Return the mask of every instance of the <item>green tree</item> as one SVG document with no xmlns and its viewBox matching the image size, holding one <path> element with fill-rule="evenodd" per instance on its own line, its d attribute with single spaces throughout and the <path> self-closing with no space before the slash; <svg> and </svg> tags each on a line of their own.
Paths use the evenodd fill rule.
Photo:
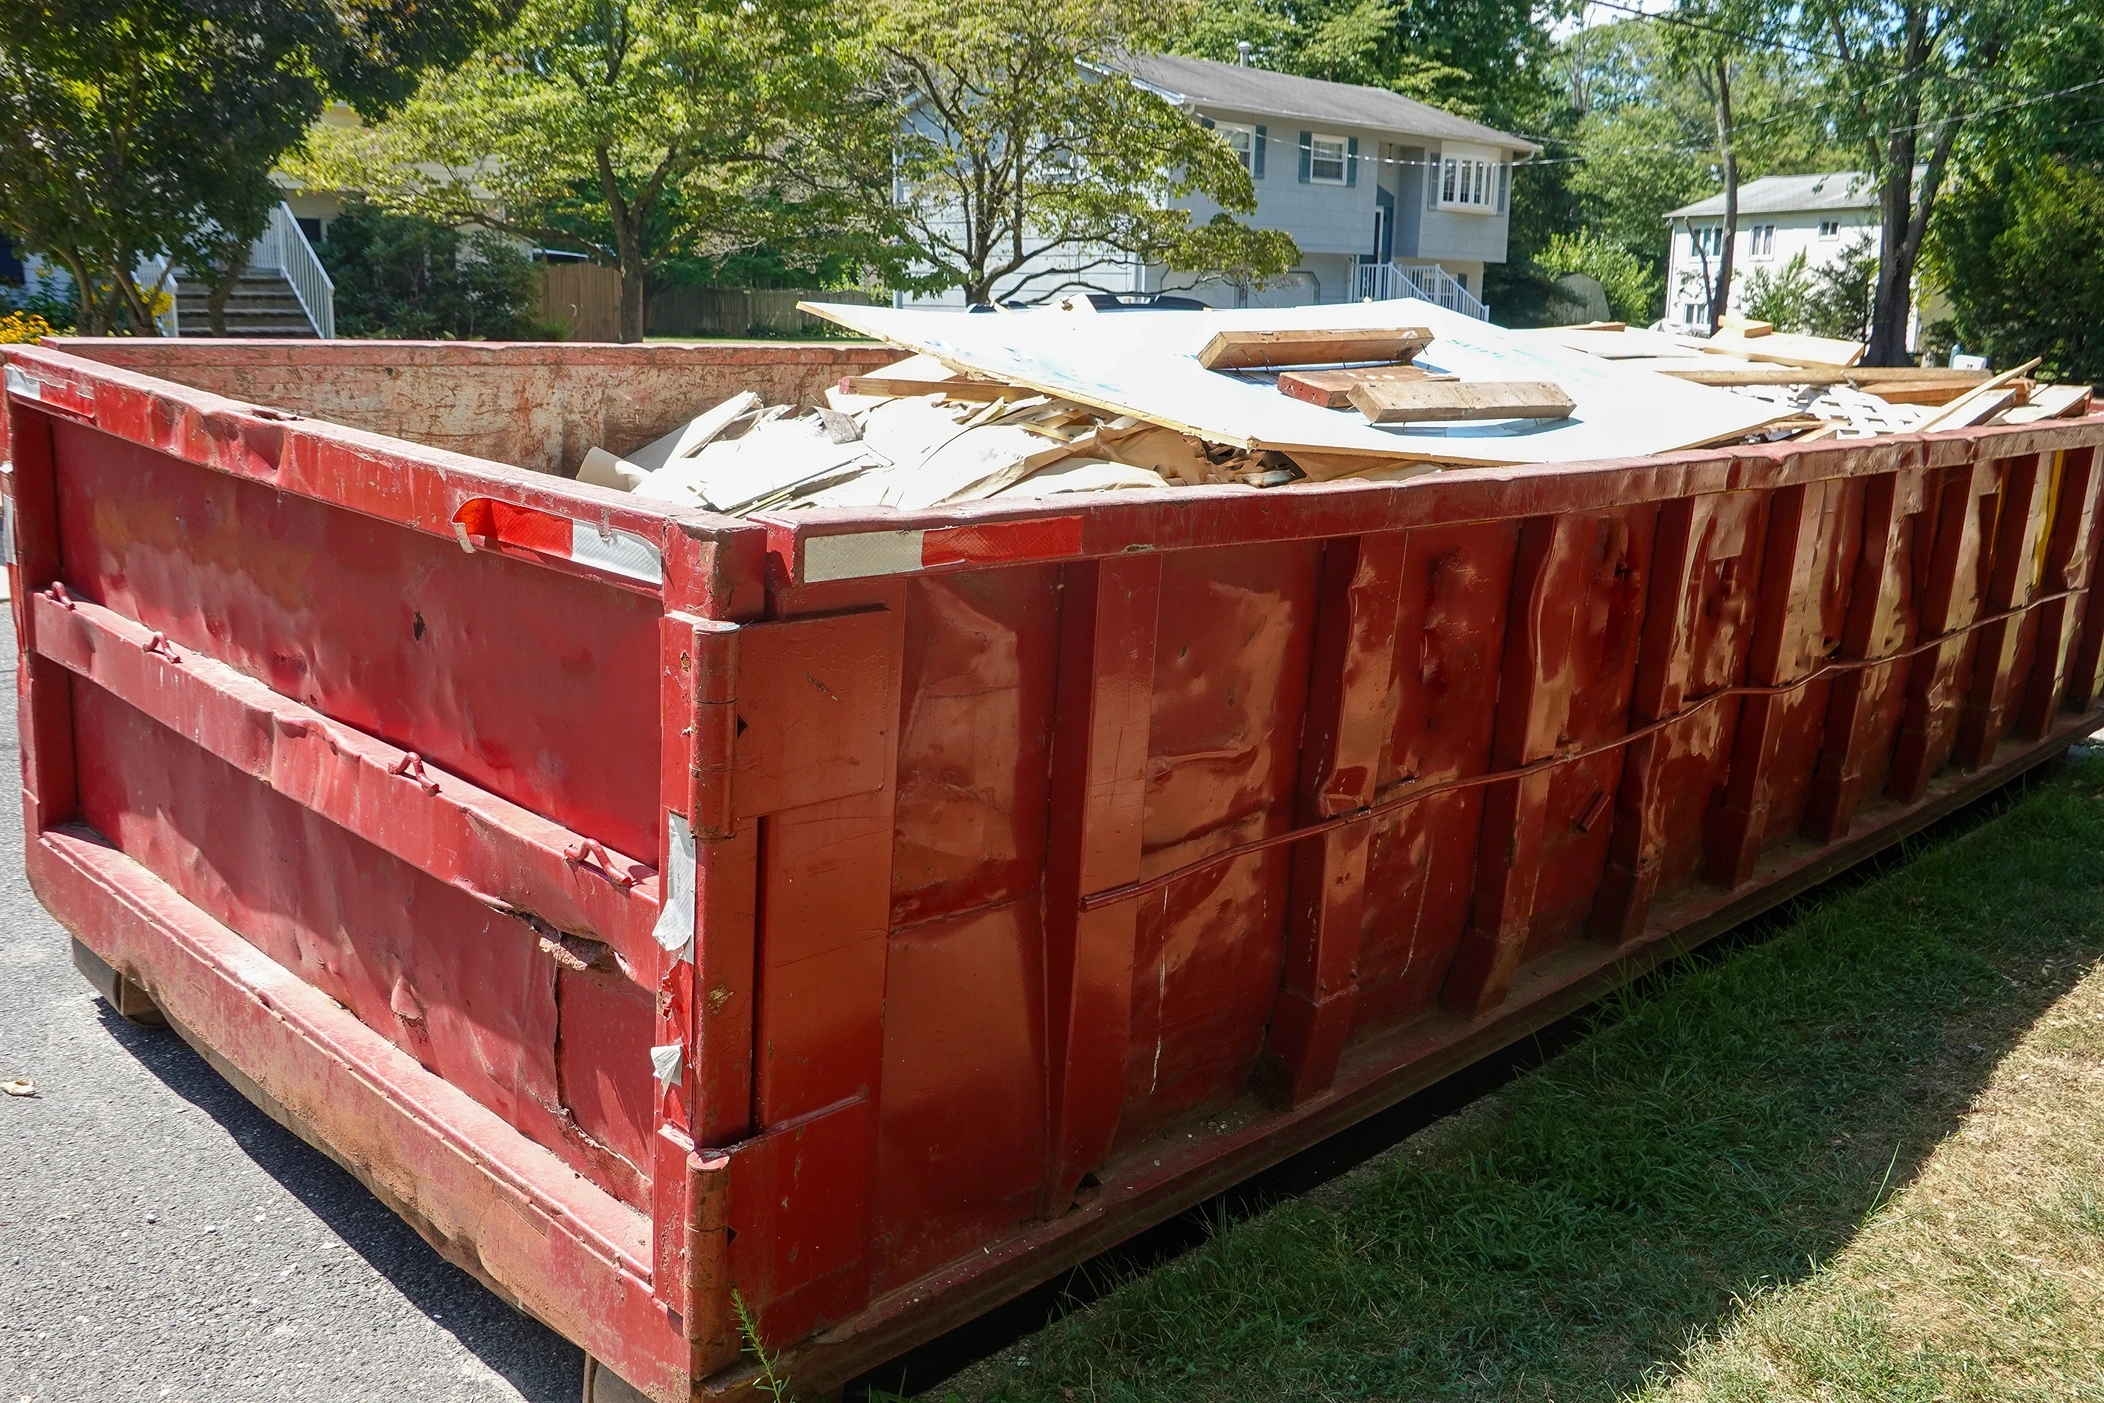
<svg viewBox="0 0 2104 1403">
<path fill-rule="evenodd" d="M 1812 306 L 1815 290 L 1813 275 L 1808 270 L 1806 254 L 1801 250 L 1779 267 L 1757 267 L 1748 276 L 1742 288 L 1741 308 L 1744 315 L 1752 320 L 1766 322 L 1781 332 L 1802 333 L 1811 330 Z"/>
<path fill-rule="evenodd" d="M 1171 41 L 1175 51 L 1222 62 L 1239 62 L 1241 43 L 1251 44 L 1251 62 L 1262 68 L 1324 80 L 1387 88 L 1428 101 L 1461 94 L 1461 110 L 1474 112 L 1479 94 L 1469 92 L 1470 74 L 1438 60 L 1404 50 L 1402 39 L 1403 15 L 1400 0 L 1229 0 L 1198 6 L 1185 27 Z"/>
<path fill-rule="evenodd" d="M 2037 161 L 2000 163 L 1963 178 L 1943 201 L 1925 251 L 1926 267 L 1954 304 L 1953 333 L 1966 350 L 1988 354 L 1996 364 L 2015 364 L 2034 355 L 2043 357 L 2042 372 L 2055 379 L 2104 383 L 2104 329 L 2097 312 L 2104 304 L 2104 171 L 2092 163 L 2054 156 Z"/>
<path fill-rule="evenodd" d="M 318 0 L 19 0 L 0 8 L 0 223 L 24 250 L 47 255 L 65 267 L 79 290 L 81 330 L 98 334 L 118 326 L 151 335 L 170 263 L 207 275 L 235 270 L 280 197 L 268 175 L 335 95 L 376 113 L 384 109 L 423 66 L 458 58 L 506 0 L 468 0 L 444 7 L 403 0 L 354 5 Z M 161 260 L 160 281 L 141 286 L 135 273 L 150 260 Z"/>
<path fill-rule="evenodd" d="M 1810 0 L 1799 10 L 1805 41 L 1821 51 L 1830 112 L 1843 141 L 1861 153 L 1878 191 L 1881 228 L 1877 279 L 1864 364 L 1880 367 L 1907 363 L 1906 333 L 1913 309 L 1915 272 L 1938 201 L 1953 171 L 1953 159 L 1976 124 L 2009 113 L 2011 76 L 2032 65 L 2011 60 L 2063 42 L 2070 24 L 2095 30 L 2094 8 L 2055 0 Z"/>
<path fill-rule="evenodd" d="M 1534 266 L 1550 277 L 1578 273 L 1599 281 L 1606 292 L 1613 316 L 1629 323 L 1646 324 L 1657 317 L 1661 300 L 1661 282 L 1653 265 L 1603 236 L 1582 230 L 1572 235 L 1554 235 L 1534 258 Z"/>
<path fill-rule="evenodd" d="M 961 287 L 968 302 L 1035 298 L 1093 284 L 1091 275 L 1139 262 L 1187 271 L 1217 270 L 1258 281 L 1292 267 L 1299 250 L 1283 232 L 1250 229 L 1231 218 L 1255 210 L 1254 185 L 1233 151 L 1186 113 L 1118 69 L 1127 55 L 1161 49 L 1179 30 L 1189 10 L 1178 0 L 896 0 L 882 8 L 875 29 L 891 98 L 901 115 L 896 169 L 899 212 L 929 287 Z M 1203 223 L 1173 202 L 1186 196 L 1210 200 L 1222 213 Z"/>
<path fill-rule="evenodd" d="M 354 201 L 331 222 L 319 253 L 336 286 L 336 326 L 341 336 L 407 339 L 546 339 L 551 332 L 532 316 L 536 282 L 534 265 L 513 241 L 486 230 L 463 231 L 416 216 L 393 215 L 365 202 Z"/>
<path fill-rule="evenodd" d="M 716 259 L 765 243 L 873 232 L 887 212 L 888 115 L 862 84 L 867 57 L 852 9 L 819 0 L 528 0 L 516 23 L 458 67 L 431 76 L 395 119 L 375 128 L 321 132 L 303 171 L 314 181 L 361 190 L 387 208 L 453 225 L 480 223 L 544 244 L 582 251 L 620 271 L 620 337 L 642 339 L 645 285 L 667 258 Z"/>
</svg>

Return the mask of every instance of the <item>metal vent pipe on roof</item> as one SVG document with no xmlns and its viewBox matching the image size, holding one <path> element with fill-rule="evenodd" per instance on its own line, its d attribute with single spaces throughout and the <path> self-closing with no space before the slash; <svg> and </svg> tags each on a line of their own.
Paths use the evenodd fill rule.
<svg viewBox="0 0 2104 1403">
<path fill-rule="evenodd" d="M 1238 56 L 1238 66 L 1249 67 L 1253 50 L 1253 42 L 1246 40 L 1239 40 L 1236 45 Z"/>
</svg>

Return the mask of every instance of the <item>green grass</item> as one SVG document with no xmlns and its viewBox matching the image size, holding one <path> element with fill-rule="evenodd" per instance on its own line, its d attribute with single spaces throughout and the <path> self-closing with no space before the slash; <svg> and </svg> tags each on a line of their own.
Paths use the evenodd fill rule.
<svg viewBox="0 0 2104 1403">
<path fill-rule="evenodd" d="M 2104 763 L 2086 760 L 2036 784 L 1999 816 L 1851 891 L 1793 913 L 1773 939 L 1690 966 L 1609 1005 L 1594 1033 L 1508 1088 L 1412 1139 L 1344 1184 L 1219 1230 L 1202 1248 L 1129 1282 L 938 1391 L 987 1400 L 1394 1399 L 1987 1399 L 2104 1398 L 2104 845 Z"/>
</svg>

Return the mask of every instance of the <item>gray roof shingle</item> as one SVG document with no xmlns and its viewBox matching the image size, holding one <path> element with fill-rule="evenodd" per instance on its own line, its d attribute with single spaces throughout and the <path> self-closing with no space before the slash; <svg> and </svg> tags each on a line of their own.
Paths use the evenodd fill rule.
<svg viewBox="0 0 2104 1403">
<path fill-rule="evenodd" d="M 1188 102 L 1259 114 L 1269 114 L 1369 128 L 1401 135 L 1471 141 L 1538 155 L 1539 145 L 1386 90 L 1294 76 L 1261 69 L 1175 55 L 1143 55 L 1124 58 L 1117 66 L 1147 85 L 1180 96 Z"/>
<path fill-rule="evenodd" d="M 1861 172 L 1847 171 L 1818 174 L 1770 176 L 1742 183 L 1739 188 L 1739 214 L 1791 213 L 1836 210 L 1875 209 L 1879 203 L 1877 185 Z M 1722 193 L 1668 212 L 1664 218 L 1721 217 L 1725 211 Z"/>
</svg>

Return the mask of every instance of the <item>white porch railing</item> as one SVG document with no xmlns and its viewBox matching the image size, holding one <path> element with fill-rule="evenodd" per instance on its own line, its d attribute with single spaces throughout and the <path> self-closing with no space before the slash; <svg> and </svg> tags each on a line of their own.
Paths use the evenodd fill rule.
<svg viewBox="0 0 2104 1403">
<path fill-rule="evenodd" d="M 333 283 L 286 203 L 281 202 L 272 210 L 267 228 L 250 249 L 249 267 L 260 269 L 275 269 L 284 275 L 321 340 L 334 338 Z"/>
<path fill-rule="evenodd" d="M 1486 321 L 1490 319 L 1490 309 L 1437 264 L 1401 265 L 1390 263 L 1363 263 L 1358 268 L 1357 297 L 1379 301 L 1413 297 L 1429 301 L 1445 309 Z"/>
</svg>

